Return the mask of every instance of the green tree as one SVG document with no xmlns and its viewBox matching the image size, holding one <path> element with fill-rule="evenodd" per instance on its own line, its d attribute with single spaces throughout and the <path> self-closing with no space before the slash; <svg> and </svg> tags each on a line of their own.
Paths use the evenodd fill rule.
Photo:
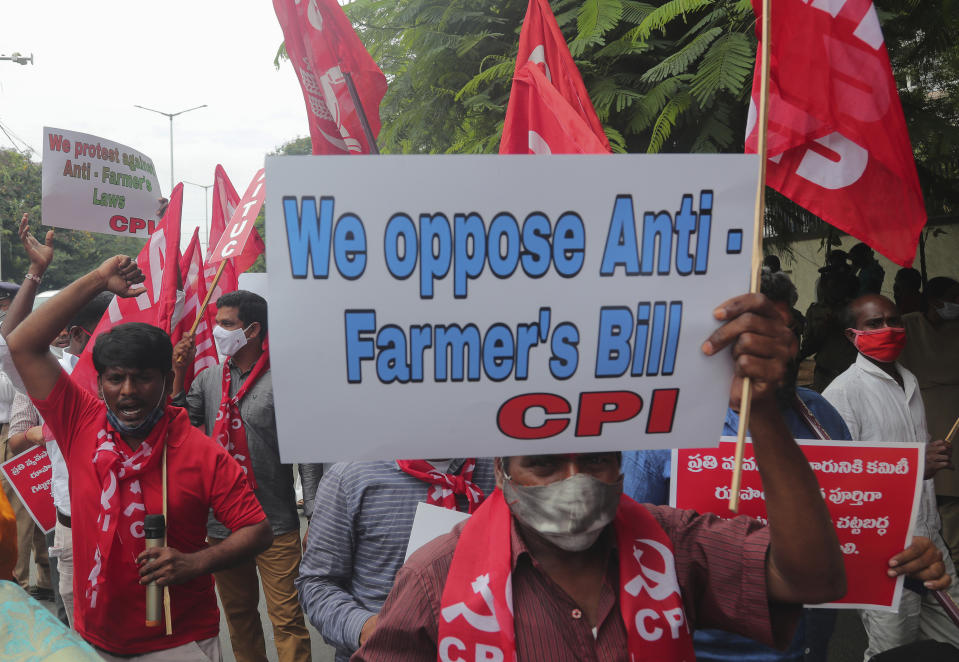
<svg viewBox="0 0 959 662">
<path fill-rule="evenodd" d="M 0 261 L 0 279 L 19 283 L 30 265 L 22 250 L 17 233 L 20 219 L 24 211 L 30 214 L 32 232 L 41 240 L 50 227 L 42 225 L 41 208 L 41 165 L 32 161 L 29 157 L 13 150 L 0 149 Z M 44 277 L 44 289 L 60 289 L 97 266 L 108 257 L 118 254 L 138 255 L 146 240 L 64 229 L 56 229 L 54 261 Z"/>
<path fill-rule="evenodd" d="M 748 0 L 672 0 L 652 4 L 635 0 L 557 0 L 551 5 L 615 151 L 740 151 L 755 48 L 752 11 Z M 389 89 L 381 107 L 383 127 L 379 140 L 383 152 L 424 153 L 451 152 L 493 152 L 497 151 L 518 47 L 518 38 L 527 0 L 358 0 L 345 7 L 361 37 L 389 79 Z"/>
<path fill-rule="evenodd" d="M 754 16 L 750 0 L 552 0 L 551 6 L 615 152 L 742 152 L 756 46 Z M 360 36 L 387 77 L 389 86 L 381 107 L 382 128 L 378 141 L 384 153 L 491 153 L 498 148 L 527 0 L 356 0 L 344 7 Z M 875 0 L 901 95 L 930 217 L 955 215 L 959 199 L 959 57 L 959 1 Z M 793 235 L 823 229 L 821 220 L 772 191 L 767 198 L 767 244 L 778 250 L 786 250 Z"/>
</svg>

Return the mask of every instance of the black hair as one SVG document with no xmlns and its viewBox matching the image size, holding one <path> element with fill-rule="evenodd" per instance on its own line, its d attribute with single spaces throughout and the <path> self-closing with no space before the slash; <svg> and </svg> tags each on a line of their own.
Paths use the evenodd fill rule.
<svg viewBox="0 0 959 662">
<path fill-rule="evenodd" d="M 894 284 L 909 288 L 918 292 L 922 286 L 922 278 L 920 272 L 913 268 L 900 268 L 895 276 Z"/>
<path fill-rule="evenodd" d="M 103 316 L 113 299 L 113 294 L 109 292 L 102 292 L 95 297 L 84 306 L 75 316 L 68 325 L 68 329 L 79 326 L 91 333 L 92 333 Z"/>
<path fill-rule="evenodd" d="M 761 274 L 760 292 L 773 302 L 781 302 L 785 303 L 791 307 L 798 301 L 798 292 L 788 275 L 780 271 L 772 271 L 767 267 L 763 267 Z"/>
<path fill-rule="evenodd" d="M 769 268 L 772 272 L 777 272 L 781 271 L 781 262 L 779 257 L 775 255 L 770 254 L 765 256 L 762 263 L 764 268 Z"/>
<path fill-rule="evenodd" d="M 854 262 L 874 256 L 873 255 L 873 251 L 867 244 L 860 242 L 855 245 L 849 250 L 848 255 L 849 259 Z"/>
<path fill-rule="evenodd" d="M 260 323 L 260 339 L 266 339 L 268 330 L 267 313 L 267 301 L 262 297 L 252 292 L 242 290 L 238 290 L 221 296 L 216 303 L 217 310 L 223 307 L 232 307 L 237 308 L 237 314 L 244 328 L 255 322 Z"/>
<path fill-rule="evenodd" d="M 172 369 L 172 345 L 169 335 L 157 327 L 143 323 L 127 323 L 116 326 L 108 332 L 100 334 L 96 339 L 92 355 L 94 366 L 98 374 L 102 375 L 106 369 L 113 367 L 142 370 L 155 369 L 165 373 Z"/>
<path fill-rule="evenodd" d="M 955 288 L 959 288 L 959 282 L 949 277 L 936 277 L 929 280 L 926 285 L 925 292 L 926 299 L 934 299 L 945 300 L 949 293 Z"/>
</svg>

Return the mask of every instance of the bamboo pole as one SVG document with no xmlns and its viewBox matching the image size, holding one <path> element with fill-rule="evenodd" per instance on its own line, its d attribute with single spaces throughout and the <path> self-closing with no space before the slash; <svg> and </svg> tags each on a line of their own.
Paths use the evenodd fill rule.
<svg viewBox="0 0 959 662">
<path fill-rule="evenodd" d="M 190 336 L 193 336 L 201 320 L 220 279 L 226 264 L 227 260 L 221 261 L 214 278 L 201 305 L 198 309 L 196 318 L 190 330 Z"/>
<path fill-rule="evenodd" d="M 759 54 L 761 65 L 760 95 L 757 121 L 758 135 L 757 153 L 760 163 L 755 207 L 750 282 L 750 293 L 759 292 L 762 255 L 763 222 L 765 207 L 766 153 L 768 114 L 770 48 L 770 22 L 771 0 L 763 0 L 761 32 L 761 49 Z M 729 510 L 738 513 L 745 439 L 749 421 L 751 398 L 751 380 L 747 376 L 743 380 L 735 457 L 729 501 Z"/>
<path fill-rule="evenodd" d="M 957 419 L 948 433 L 945 438 L 946 442 L 951 444 L 954 437 L 956 433 L 959 428 L 959 417 Z"/>
<path fill-rule="evenodd" d="M 167 533 L 169 526 L 168 516 L 167 479 L 167 440 L 164 440 L 163 454 L 162 459 L 162 506 L 164 521 L 164 538 L 163 545 L 168 546 Z M 163 603 L 166 628 L 166 636 L 172 635 L 172 630 L 171 607 L 169 586 L 164 586 L 163 591 Z"/>
</svg>

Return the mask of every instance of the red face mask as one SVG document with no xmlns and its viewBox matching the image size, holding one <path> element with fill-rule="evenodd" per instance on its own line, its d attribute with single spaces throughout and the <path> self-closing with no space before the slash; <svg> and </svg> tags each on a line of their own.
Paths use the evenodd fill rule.
<svg viewBox="0 0 959 662">
<path fill-rule="evenodd" d="M 895 361 L 900 355 L 906 344 L 906 334 L 904 328 L 896 327 L 884 327 L 879 329 L 867 330 L 847 329 L 855 335 L 854 344 L 859 352 L 868 357 L 883 363 L 890 363 Z"/>
</svg>

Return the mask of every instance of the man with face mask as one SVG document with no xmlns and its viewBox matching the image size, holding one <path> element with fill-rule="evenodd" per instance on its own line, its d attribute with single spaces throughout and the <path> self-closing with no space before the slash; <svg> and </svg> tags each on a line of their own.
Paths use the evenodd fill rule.
<svg viewBox="0 0 959 662">
<path fill-rule="evenodd" d="M 374 632 L 353 659 L 382 661 L 473 660 L 693 660 L 692 629 L 700 626 L 730 629 L 767 643 L 787 644 L 801 603 L 830 601 L 846 590 L 842 556 L 815 478 L 780 416 L 774 393 L 798 344 L 767 298 L 757 293 L 730 299 L 713 312 L 723 324 L 702 346 L 708 356 L 730 347 L 736 359 L 735 394 L 746 375 L 754 382 L 751 430 L 765 490 L 769 517 L 768 528 L 746 517 L 728 521 L 662 506 L 640 505 L 623 495 L 618 452 L 500 458 L 497 463 L 498 488 L 466 523 L 418 550 L 400 571 Z M 910 557 L 925 550 L 912 550 L 902 558 Z"/>
<path fill-rule="evenodd" d="M 126 298 L 143 294 L 143 276 L 131 258 L 117 255 L 75 282 L 30 315 L 7 337 L 10 353 L 29 395 L 55 438 L 69 468 L 74 569 L 74 627 L 108 662 L 136 656 L 137 660 L 172 659 L 206 662 L 219 659 L 219 620 L 211 573 L 267 548 L 272 539 L 268 523 L 240 467 L 221 447 L 192 427 L 184 410 L 167 405 L 172 383 L 172 347 L 167 333 L 148 324 L 121 324 L 96 339 L 92 355 L 101 399 L 74 383 L 48 349 L 49 344 L 86 303 L 105 290 Z M 172 635 L 146 622 L 146 588 L 149 583 L 169 588 Z M 145 548 L 145 515 L 165 512 L 168 546 Z M 205 542 L 206 514 L 211 508 L 234 532 L 218 546 L 208 547 Z"/>
<path fill-rule="evenodd" d="M 899 362 L 912 372 L 918 381 L 926 413 L 928 430 L 933 439 L 941 439 L 947 436 L 959 415 L 959 282 L 951 278 L 937 277 L 929 280 L 925 288 L 926 306 L 925 312 L 914 312 L 902 316 L 908 340 Z M 950 549 L 954 563 L 959 563 L 959 474 L 955 471 L 939 471 L 934 478 L 938 503 L 943 526 L 943 536 Z M 953 446 L 952 464 L 959 462 Z"/>
<path fill-rule="evenodd" d="M 914 535 L 928 537 L 943 555 L 945 568 L 953 583 L 950 593 L 954 601 L 959 601 L 959 587 L 956 583 L 956 572 L 947 547 L 940 533 L 941 524 L 936 505 L 933 476 L 942 469 L 951 468 L 951 449 L 942 439 L 930 443 L 922 397 L 915 375 L 896 362 L 907 343 L 906 331 L 895 304 L 886 297 L 870 293 L 854 300 L 848 306 L 846 317 L 846 335 L 859 352 L 856 362 L 830 384 L 822 395 L 840 412 L 855 440 L 869 441 L 912 442 L 927 444 L 925 478 Z M 866 659 L 883 651 L 921 639 L 933 639 L 959 647 L 959 631 L 931 594 L 921 595 L 912 591 L 904 591 L 898 612 L 863 611 L 861 615 L 869 640 Z"/>
<path fill-rule="evenodd" d="M 280 662 L 308 662 L 311 657 L 310 639 L 294 584 L 301 558 L 299 527 L 292 466 L 280 462 L 269 360 L 267 302 L 255 293 L 241 290 L 221 296 L 217 301 L 216 325 L 213 334 L 219 354 L 225 358 L 221 365 L 202 371 L 194 380 L 187 394 L 182 393 L 185 368 L 193 362 L 193 338 L 185 337 L 174 350 L 174 403 L 187 408 L 194 425 L 206 431 L 232 454 L 247 473 L 275 536 L 272 545 L 253 559 L 215 574 L 217 589 L 224 608 L 234 654 L 239 662 L 266 661 L 266 645 L 258 609 L 259 587 L 261 582 Z M 211 516 L 208 526 L 208 539 L 216 547 L 231 533 L 228 527 Z M 311 485 L 305 465 L 300 465 L 305 497 L 312 499 L 316 482 Z"/>
</svg>

